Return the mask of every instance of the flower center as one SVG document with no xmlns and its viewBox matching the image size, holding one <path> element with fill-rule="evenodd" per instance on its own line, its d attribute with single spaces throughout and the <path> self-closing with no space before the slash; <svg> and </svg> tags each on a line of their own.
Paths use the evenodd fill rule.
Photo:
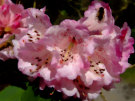
<svg viewBox="0 0 135 101">
<path fill-rule="evenodd" d="M 40 40 L 42 37 L 41 33 L 37 32 L 39 31 L 34 30 L 34 31 L 30 33 L 32 34 L 27 33 L 29 43 L 30 42 L 34 42 Z"/>
<path fill-rule="evenodd" d="M 100 61 L 96 63 L 91 61 L 89 62 L 91 62 L 90 67 L 90 71 L 101 77 L 104 77 L 104 73 L 105 69 L 102 67 L 104 67 L 103 63 L 100 62 Z"/>
<path fill-rule="evenodd" d="M 74 48 L 74 42 L 73 41 L 68 45 L 67 49 L 61 50 L 60 54 L 61 60 L 60 58 L 60 62 L 62 65 L 64 61 L 65 62 L 70 61 L 70 63 L 73 59 L 73 56 L 72 51 L 71 53 L 73 46 Z"/>
<path fill-rule="evenodd" d="M 10 32 L 11 31 L 11 27 L 5 27 L 4 30 L 6 32 Z"/>
<path fill-rule="evenodd" d="M 46 66 L 50 64 L 52 57 L 50 56 L 48 57 L 43 60 L 43 59 L 39 57 L 35 57 L 35 59 L 37 62 L 33 64 L 30 65 L 36 65 L 38 67 L 34 70 L 30 69 L 30 71 L 32 74 L 39 71 L 40 68 L 41 70 L 41 68 Z"/>
<path fill-rule="evenodd" d="M 104 77 L 104 75 L 105 67 L 103 63 L 102 64 L 100 60 L 99 62 L 96 58 L 95 62 L 94 60 L 92 60 L 89 56 L 88 59 L 90 63 L 90 71 L 94 73 L 99 76 Z"/>
</svg>

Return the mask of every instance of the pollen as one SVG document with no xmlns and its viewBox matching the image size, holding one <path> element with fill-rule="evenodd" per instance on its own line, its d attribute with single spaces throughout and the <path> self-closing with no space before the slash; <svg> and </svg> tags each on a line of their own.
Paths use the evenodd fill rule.
<svg viewBox="0 0 135 101">
<path fill-rule="evenodd" d="M 64 62 L 71 61 L 69 62 L 73 61 L 73 59 L 72 48 L 74 47 L 74 43 L 72 42 L 71 42 L 66 49 L 60 51 L 60 55 L 61 59 L 60 60 L 60 64 L 63 64 Z M 75 40 L 75 39 L 74 38 L 74 40 Z"/>
<path fill-rule="evenodd" d="M 30 42 L 34 42 L 40 40 L 42 37 L 41 32 L 40 34 L 37 30 L 33 30 L 33 32 L 29 33 L 31 34 L 27 33 L 28 41 Z"/>
<path fill-rule="evenodd" d="M 72 52 L 67 49 L 65 49 L 61 51 L 60 55 L 61 59 L 60 60 L 60 64 L 63 64 L 65 62 L 74 60 L 73 59 L 73 57 Z"/>
<path fill-rule="evenodd" d="M 90 60 L 90 71 L 94 73 L 99 76 L 104 77 L 104 73 L 105 69 L 103 69 L 100 65 L 104 63 L 99 62 L 101 61 L 95 62 Z"/>
</svg>

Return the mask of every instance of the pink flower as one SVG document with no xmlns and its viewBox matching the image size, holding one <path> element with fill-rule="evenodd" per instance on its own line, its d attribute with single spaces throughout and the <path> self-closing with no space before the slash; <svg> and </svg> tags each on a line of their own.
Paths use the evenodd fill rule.
<svg viewBox="0 0 135 101">
<path fill-rule="evenodd" d="M 93 1 L 89 7 L 88 10 L 86 10 L 84 14 L 84 18 L 80 19 L 80 23 L 84 24 L 90 31 L 98 31 L 108 27 L 108 25 L 110 25 L 114 24 L 114 18 L 112 17 L 111 10 L 108 4 L 107 4 L 103 2 Z"/>
<path fill-rule="evenodd" d="M 24 25 L 27 29 L 27 31 L 23 37 L 22 37 L 20 41 L 21 45 L 22 45 L 29 42 L 31 43 L 36 42 L 42 38 L 44 37 L 45 32 L 51 25 L 49 17 L 45 14 L 44 15 L 45 9 L 45 8 L 39 10 L 34 8 L 28 8 L 27 11 L 28 15 L 27 16 L 23 21 Z"/>
<path fill-rule="evenodd" d="M 28 15 L 28 16 L 25 20 L 25 24 L 27 28 L 28 26 L 29 30 L 35 29 L 35 30 L 40 32 L 41 33 L 45 33 L 46 29 L 51 26 L 50 20 L 48 16 L 49 15 L 44 14 L 45 12 L 45 7 L 41 9 L 40 10 L 35 8 L 29 8 L 27 9 Z"/>
<path fill-rule="evenodd" d="M 79 23 L 73 20 L 65 20 L 59 25 L 61 26 L 53 26 L 49 28 L 46 32 L 46 36 L 48 36 L 52 45 L 50 46 L 55 53 L 54 52 L 53 59 L 56 61 L 53 61 L 53 64 L 55 64 L 55 67 L 57 72 L 56 77 L 59 78 L 67 78 L 71 80 L 75 79 L 80 72 L 80 69 L 83 68 L 83 61 L 79 52 L 79 47 L 83 41 L 89 34 L 88 35 L 88 30 Z"/>
<path fill-rule="evenodd" d="M 45 32 L 51 25 L 49 17 L 45 14 L 44 15 L 45 9 L 45 8 L 40 9 L 40 10 L 33 8 L 29 8 L 25 11 L 27 12 L 25 19 L 23 19 L 23 23 L 25 27 L 26 29 L 27 27 L 27 30 L 23 35 L 19 41 L 17 40 L 15 40 L 13 41 L 14 47 L 15 56 L 17 57 L 18 55 L 18 49 L 23 46 L 26 44 L 24 43 L 32 43 L 39 42 L 37 41 L 44 37 L 45 33 Z"/>
<path fill-rule="evenodd" d="M 122 69 L 122 74 L 130 65 L 128 62 L 128 58 L 129 58 L 131 53 L 134 53 L 134 47 L 133 49 L 134 40 L 131 36 L 130 38 L 131 34 L 131 30 L 128 26 L 127 23 L 124 23 L 123 27 L 122 27 L 120 35 L 119 34 L 118 38 L 120 42 L 119 46 L 120 45 L 119 47 L 123 48 L 122 49 L 122 54 L 121 52 L 122 57 L 120 63 L 123 68 Z"/>
<path fill-rule="evenodd" d="M 81 58 L 79 54 L 76 50 L 78 44 L 79 45 L 83 41 L 82 39 L 88 35 L 87 30 L 82 28 L 81 27 L 76 21 L 71 20 L 66 20 L 59 26 L 55 26 L 51 27 L 48 29 L 47 30 L 44 36 L 44 38 L 40 39 L 40 37 L 37 41 L 33 38 L 32 34 L 27 34 L 28 37 L 30 38 L 30 36 L 32 37 L 31 40 L 33 39 L 35 41 L 29 41 L 30 39 L 26 39 L 26 35 L 21 39 L 20 39 L 19 43 L 14 41 L 15 46 L 17 46 L 19 47 L 14 50 L 16 50 L 18 59 L 21 60 L 21 63 L 22 65 L 22 62 L 29 62 L 27 63 L 38 65 L 36 64 L 43 66 L 46 60 L 45 60 L 48 53 L 48 60 L 50 61 L 50 65 L 49 65 L 44 68 L 38 70 L 37 72 L 39 72 L 40 76 L 44 78 L 45 80 L 49 81 L 53 78 L 47 78 L 52 76 L 48 76 L 56 73 L 57 74 L 53 76 L 54 79 L 58 79 L 66 77 L 72 80 L 75 79 L 79 72 L 80 68 L 84 67 L 83 66 L 83 64 Z M 76 24 L 72 27 L 68 27 L 66 24 L 68 23 L 71 24 L 68 22 L 73 22 Z M 25 68 L 20 65 L 19 66 L 18 64 L 19 69 L 24 73 L 26 73 L 20 68 Z M 43 60 L 42 63 L 39 63 L 42 61 L 37 61 L 39 60 Z M 31 53 L 33 54 L 28 56 L 28 54 L 31 54 Z M 30 69 L 28 68 L 26 66 L 26 70 L 27 69 Z M 76 28 L 76 30 L 72 30 L 75 28 Z M 23 45 L 22 42 L 25 42 Z M 45 53 L 45 56 L 42 55 Z M 19 64 L 20 64 L 20 62 L 19 60 Z M 51 73 L 51 74 L 49 73 L 50 71 Z M 50 50 L 50 54 L 49 52 Z"/>
<path fill-rule="evenodd" d="M 47 69 L 51 62 L 52 54 L 47 48 L 47 44 L 50 42 L 46 40 L 41 40 L 44 38 L 46 30 L 51 26 L 51 24 L 49 18 L 45 13 L 44 15 L 45 9 L 45 8 L 39 10 L 34 8 L 29 8 L 25 11 L 27 11 L 27 16 L 23 21 L 24 26 L 27 28 L 27 31 L 24 36 L 22 36 L 20 40 L 15 40 L 13 41 L 14 47 L 15 56 L 18 58 L 19 62 L 18 61 L 18 66 L 19 70 L 23 72 L 23 73 L 27 75 L 35 78 L 39 76 L 43 77 L 42 76 L 42 72 L 45 71 L 47 75 Z M 41 70 L 41 74 L 40 72 Z"/>
<path fill-rule="evenodd" d="M 88 97 L 93 97 L 94 98 L 99 94 L 100 90 L 105 84 L 108 85 L 110 84 L 113 78 L 109 74 L 106 69 L 106 68 L 103 63 L 99 63 L 99 66 L 97 64 L 94 68 L 98 70 L 96 71 L 100 71 L 101 68 L 103 73 L 103 75 L 101 74 L 97 75 L 93 69 L 89 67 L 88 66 L 90 61 L 88 58 L 90 55 L 87 50 L 87 44 L 85 47 L 84 43 L 85 45 L 86 40 L 88 40 L 90 36 L 89 35 L 87 28 L 82 25 L 79 23 L 73 20 L 65 20 L 59 25 L 50 27 L 46 32 L 46 36 L 50 42 L 49 49 L 53 52 L 51 64 L 55 65 L 52 67 L 44 68 L 44 72 L 41 68 L 40 71 L 40 75 L 43 79 L 40 90 L 44 88 L 43 84 L 44 85 L 46 85 L 50 87 L 54 87 L 57 91 L 63 92 L 66 96 L 76 96 L 80 98 L 80 97 L 84 99 Z M 93 63 L 96 64 L 96 62 L 99 62 L 97 57 L 96 59 L 95 55 L 96 56 L 99 54 L 95 53 L 90 53 L 93 54 Z M 95 47 L 95 44 L 100 44 L 95 41 L 92 47 Z M 53 79 L 50 79 L 50 78 L 54 72 Z M 101 41 L 103 44 L 107 41 L 105 40 Z M 102 82 L 101 81 L 103 82 L 99 85 L 98 82 Z M 91 42 L 86 43 L 91 45 Z M 90 77 L 89 73 L 90 71 L 91 75 Z M 91 77 L 93 74 L 93 78 Z M 49 69 L 52 68 L 54 69 Z M 93 89 L 90 88 L 92 87 Z"/>
<path fill-rule="evenodd" d="M 133 52 L 133 38 L 130 37 L 130 33 L 129 28 L 125 23 L 124 27 L 120 30 L 117 26 L 110 26 L 112 29 L 109 34 L 105 34 L 111 29 L 102 29 L 102 34 L 98 35 L 99 32 L 93 32 L 96 34 L 91 34 L 91 32 L 87 30 L 87 27 L 76 21 L 72 20 L 64 20 L 60 25 L 52 26 L 46 30 L 45 34 L 43 38 L 35 42 L 31 43 L 27 43 L 23 46 L 20 47 L 19 52 L 19 63 L 18 67 L 23 73 L 36 78 L 37 76 L 42 78 L 40 89 L 44 89 L 45 86 L 54 87 L 55 90 L 62 92 L 67 96 L 75 96 L 82 99 L 88 100 L 96 98 L 99 94 L 102 88 L 106 89 L 111 88 L 114 82 L 119 82 L 119 75 L 124 72 L 128 65 L 123 64 L 128 64 L 127 60 L 129 55 Z M 49 57 L 49 65 L 44 64 L 47 60 Z"/>
<path fill-rule="evenodd" d="M 0 0 L 0 6 L 4 4 L 8 4 L 13 2 L 10 0 Z"/>
<path fill-rule="evenodd" d="M 19 59 L 18 67 L 20 71 L 29 76 L 36 78 L 37 76 L 43 78 L 44 80 L 45 81 L 40 84 L 43 85 L 39 88 L 43 89 L 45 84 L 46 85 L 50 86 L 49 87 L 53 86 L 56 89 L 66 93 L 66 95 L 71 96 L 72 96 L 78 93 L 79 97 L 79 93 L 77 89 L 78 88 L 74 88 L 75 86 L 72 80 L 76 79 L 77 77 L 80 73 L 80 69 L 83 68 L 83 59 L 82 61 L 81 56 L 79 53 L 79 45 L 81 45 L 82 44 L 84 40 L 82 39 L 87 38 L 88 34 L 89 36 L 87 28 L 84 27 L 79 23 L 73 20 L 65 20 L 58 26 L 53 26 L 47 29 L 45 33 L 44 38 L 38 40 L 34 42 L 27 42 L 24 44 L 19 46 L 18 51 L 18 61 Z M 73 88 L 73 91 L 69 90 L 65 90 L 71 88 L 69 87 Z M 70 82 L 73 87 L 66 85 L 71 85 L 69 84 Z M 64 81 L 68 81 L 68 83 L 64 83 Z M 63 82 L 58 81 L 63 79 Z M 69 94 L 68 92 L 73 92 Z M 64 87 L 65 89 L 61 88 Z M 62 85 L 57 85 L 60 84 Z"/>
<path fill-rule="evenodd" d="M 13 48 L 12 45 L 12 40 L 14 39 L 14 35 L 17 40 L 25 30 L 25 29 L 22 23 L 22 20 L 25 16 L 25 12 L 22 5 L 16 5 L 11 2 L 9 3 L 7 3 L 7 0 L 5 0 L 5 3 L 4 4 L 0 6 L 0 46 L 1 44 L 0 51 L 0 59 L 5 60 L 9 58 L 15 58 L 14 55 L 14 53 L 12 49 Z"/>
<path fill-rule="evenodd" d="M 96 34 L 94 35 L 90 35 L 90 37 L 85 41 L 84 45 L 86 50 L 85 49 L 84 54 L 85 52 L 89 54 L 88 59 L 90 63 L 89 66 L 90 66 L 89 68 L 85 70 L 81 70 L 82 72 L 81 76 L 80 77 L 83 82 L 81 84 L 93 89 L 88 90 L 90 91 L 95 91 L 93 92 L 100 91 L 100 89 L 105 87 L 105 89 L 111 88 L 113 83 L 115 82 L 119 82 L 120 80 L 119 75 L 125 71 L 125 69 L 129 67 L 128 59 L 131 53 L 135 52 L 134 51 L 133 47 L 134 41 L 132 37 L 130 37 L 131 32 L 129 27 L 128 27 L 126 23 L 125 23 L 122 29 L 118 28 L 117 26 L 111 27 L 112 29 L 111 33 L 105 35 L 104 33 L 106 33 L 107 29 L 106 29 L 102 30 L 102 34 L 100 35 Z M 87 94 L 87 92 L 83 91 L 84 92 Z M 80 88 L 82 88 L 81 86 Z"/>
<path fill-rule="evenodd" d="M 26 43 L 25 46 L 20 47 L 18 51 L 19 51 L 18 54 L 19 59 L 18 57 L 19 62 L 18 65 L 19 70 L 23 72 L 25 74 L 32 77 L 37 78 L 35 77 L 40 76 L 39 70 L 45 68 L 49 67 L 47 66 L 50 65 L 51 61 L 51 59 L 52 55 L 50 51 L 47 50 L 46 46 L 42 41 L 41 39 L 40 41 L 37 42 L 39 43 Z"/>
<path fill-rule="evenodd" d="M 27 17 L 23 20 L 23 24 L 27 29 L 27 33 L 22 37 L 18 40 L 13 40 L 14 48 L 14 52 L 19 61 L 18 66 L 19 70 L 25 74 L 29 76 L 34 78 L 39 77 L 41 78 L 40 85 L 40 90 L 44 89 L 45 86 L 52 87 L 56 90 L 63 93 L 66 97 L 70 96 L 74 96 L 82 99 L 87 101 L 96 98 L 100 93 L 102 88 L 106 89 L 110 89 L 113 85 L 113 83 L 120 81 L 120 74 L 124 72 L 129 65 L 128 60 L 130 54 L 134 52 L 133 45 L 135 40 L 130 36 L 131 32 L 130 29 L 126 23 L 125 23 L 121 29 L 114 24 L 114 20 L 111 14 L 110 7 L 105 3 L 101 2 L 93 1 L 91 5 L 85 13 L 84 17 L 78 21 L 72 20 L 64 20 L 58 25 L 51 26 L 51 24 L 48 16 L 43 13 L 45 9 L 38 10 L 33 8 L 27 9 Z"/>
</svg>

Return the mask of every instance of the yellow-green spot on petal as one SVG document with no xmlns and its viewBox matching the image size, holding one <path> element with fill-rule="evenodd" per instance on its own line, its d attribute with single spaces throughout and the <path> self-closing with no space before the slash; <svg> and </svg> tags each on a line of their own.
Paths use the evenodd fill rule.
<svg viewBox="0 0 135 101">
<path fill-rule="evenodd" d="M 2 49 L 9 47 L 7 46 L 12 46 L 12 40 L 15 39 L 15 35 L 13 35 L 9 37 L 8 40 L 7 40 L 4 42 L 0 44 L 0 50 L 4 50 Z"/>
<path fill-rule="evenodd" d="M 68 56 L 68 55 L 72 48 L 73 48 L 74 44 L 75 43 L 71 42 L 68 47 L 64 57 L 65 60 Z"/>
<path fill-rule="evenodd" d="M 11 31 L 11 27 L 5 27 L 4 30 L 6 32 L 10 32 Z"/>
</svg>

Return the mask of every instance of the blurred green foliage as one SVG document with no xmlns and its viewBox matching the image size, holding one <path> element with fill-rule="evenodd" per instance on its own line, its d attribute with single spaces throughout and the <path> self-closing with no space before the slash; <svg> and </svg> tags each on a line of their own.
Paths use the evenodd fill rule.
<svg viewBox="0 0 135 101">
<path fill-rule="evenodd" d="M 4 89 L 4 90 L 0 92 L 0 101 L 21 101 L 21 96 L 23 92 L 24 94 L 24 90 L 20 88 L 12 86 L 10 86 Z"/>
<path fill-rule="evenodd" d="M 122 80 L 129 83 L 130 84 L 135 85 L 135 65 L 133 66 L 131 67 L 133 68 L 128 68 L 125 73 L 121 74 L 121 76 Z"/>
<path fill-rule="evenodd" d="M 24 91 L 24 93 L 22 93 L 21 97 L 21 101 L 52 101 L 49 99 L 44 99 L 39 96 L 36 96 L 33 91 L 32 86 L 28 86 L 27 90 Z"/>
<path fill-rule="evenodd" d="M 52 101 L 49 99 L 44 99 L 39 96 L 35 96 L 31 86 L 27 86 L 29 87 L 25 90 L 21 88 L 13 86 L 8 86 L 8 87 L 4 89 L 4 90 L 0 92 L 0 101 Z"/>
</svg>

